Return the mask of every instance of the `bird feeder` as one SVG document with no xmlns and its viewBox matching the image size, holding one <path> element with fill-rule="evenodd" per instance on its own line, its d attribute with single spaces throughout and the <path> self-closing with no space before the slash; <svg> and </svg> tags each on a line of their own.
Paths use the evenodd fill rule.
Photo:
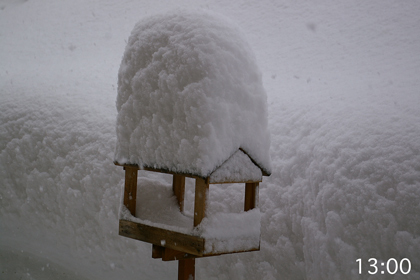
<svg viewBox="0 0 420 280">
<path fill-rule="evenodd" d="M 177 12 L 149 18 L 138 23 L 130 36 L 121 65 L 118 78 L 117 117 L 117 144 L 114 163 L 125 169 L 125 180 L 119 227 L 119 235 L 153 244 L 152 257 L 166 261 L 179 260 L 179 279 L 185 279 L 194 274 L 194 258 L 260 250 L 259 213 L 250 211 L 258 206 L 258 188 L 263 176 L 270 176 L 269 137 L 267 126 L 266 96 L 254 56 L 239 30 L 224 18 L 207 12 Z M 185 178 L 195 178 L 194 208 L 191 230 L 184 231 L 136 218 L 138 175 L 139 170 L 169 174 L 173 175 L 172 188 L 178 204 L 178 211 L 184 211 Z M 211 227 L 231 227 L 230 223 L 217 226 L 208 214 L 210 184 L 224 184 L 229 183 L 244 183 L 244 212 L 236 213 L 238 220 L 252 221 L 229 236 L 218 236 Z"/>
</svg>

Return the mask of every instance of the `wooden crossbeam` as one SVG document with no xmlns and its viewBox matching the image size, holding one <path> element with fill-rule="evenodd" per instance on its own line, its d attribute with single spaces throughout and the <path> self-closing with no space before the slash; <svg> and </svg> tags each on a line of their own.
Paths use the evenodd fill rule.
<svg viewBox="0 0 420 280">
<path fill-rule="evenodd" d="M 119 220 L 119 235 L 138 240 L 150 243 L 156 245 L 161 246 L 186 253 L 198 256 L 202 256 L 204 251 L 204 239 L 200 237 L 185 234 L 147 225 L 125 220 Z"/>
</svg>

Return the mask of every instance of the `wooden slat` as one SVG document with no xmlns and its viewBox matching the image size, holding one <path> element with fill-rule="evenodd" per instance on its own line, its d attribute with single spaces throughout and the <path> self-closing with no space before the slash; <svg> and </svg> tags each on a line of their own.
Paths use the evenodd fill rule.
<svg viewBox="0 0 420 280">
<path fill-rule="evenodd" d="M 256 206 L 257 208 L 258 200 L 257 202 L 258 196 L 258 189 L 259 183 L 246 183 L 245 186 L 245 193 L 244 210 L 247 211 L 255 208 Z"/>
<path fill-rule="evenodd" d="M 129 163 L 122 164 L 116 161 L 112 162 L 117 166 L 121 166 L 125 167 L 129 166 L 131 167 L 135 167 L 141 170 L 143 170 L 161 173 L 170 174 L 176 174 L 181 175 L 187 177 L 194 178 L 205 178 L 201 176 L 196 174 L 185 172 L 174 172 L 164 168 L 158 168 L 147 166 L 141 166 L 137 164 Z"/>
<path fill-rule="evenodd" d="M 124 220 L 119 220 L 119 234 L 126 237 L 150 243 L 157 245 L 191 254 L 193 255 L 202 256 L 204 251 L 204 239 L 199 237 L 185 234 L 168 230 Z"/>
<path fill-rule="evenodd" d="M 174 172 L 166 169 L 156 168 L 145 166 L 144 165 L 141 169 L 143 170 L 155 172 L 168 174 L 177 175 L 181 175 L 185 177 L 194 178 L 203 178 L 198 175 L 190 173 L 184 172 Z"/>
<path fill-rule="evenodd" d="M 220 252 L 214 253 L 215 252 L 206 253 L 201 256 L 197 256 L 166 248 L 163 248 L 164 252 L 163 250 L 162 256 L 156 257 L 157 258 L 162 258 L 163 261 L 170 261 L 187 259 L 208 257 L 217 256 L 229 254 L 243 253 L 248 252 L 259 251 L 261 247 L 258 247 L 254 248 L 250 248 L 246 250 L 240 250 Z"/>
<path fill-rule="evenodd" d="M 227 180 L 223 181 L 211 181 L 210 179 L 210 184 L 220 184 L 220 185 L 224 184 L 228 184 L 243 183 L 251 183 L 262 182 L 262 177 L 261 180 L 257 181 L 256 180 L 252 180 L 244 181 L 246 180 L 238 181 Z"/>
<path fill-rule="evenodd" d="M 125 177 L 124 198 L 124 204 L 133 216 L 135 216 L 136 208 L 137 183 L 137 179 L 138 169 L 137 167 L 127 166 L 124 167 L 125 171 Z"/>
<path fill-rule="evenodd" d="M 201 179 L 197 178 L 196 180 L 195 189 L 195 194 L 194 215 L 194 227 L 198 226 L 201 222 L 204 217 L 205 217 L 205 213 L 207 205 L 207 199 L 209 188 L 209 179 Z"/>
<path fill-rule="evenodd" d="M 174 193 L 177 198 L 179 207 L 181 212 L 183 212 L 184 208 L 184 204 L 185 188 L 185 176 L 176 174 L 174 174 L 173 177 L 173 189 Z"/>
<path fill-rule="evenodd" d="M 246 250 L 230 250 L 232 251 L 227 250 L 223 252 L 219 252 L 215 253 L 213 252 L 202 254 L 204 255 L 199 257 L 208 257 L 224 255 L 229 254 L 243 253 L 248 252 L 258 251 L 260 250 L 260 246 L 259 246 L 255 248 L 250 248 Z"/>
</svg>

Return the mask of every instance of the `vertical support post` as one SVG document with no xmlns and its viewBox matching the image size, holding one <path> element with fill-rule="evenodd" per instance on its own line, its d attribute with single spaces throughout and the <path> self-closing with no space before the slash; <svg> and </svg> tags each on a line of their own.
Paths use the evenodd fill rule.
<svg viewBox="0 0 420 280">
<path fill-rule="evenodd" d="M 195 190 L 195 194 L 194 215 L 194 227 L 198 226 L 201 222 L 204 217 L 205 217 L 205 213 L 207 205 L 207 199 L 209 188 L 209 178 L 204 179 L 198 178 L 196 178 Z"/>
<path fill-rule="evenodd" d="M 205 213 L 207 205 L 207 200 L 209 188 L 209 178 L 204 179 L 196 178 L 195 189 L 194 215 L 194 227 L 198 226 L 201 222 L 205 216 Z M 190 258 L 192 259 L 187 259 L 179 260 L 178 267 L 178 280 L 195 280 L 195 258 Z M 174 176 L 174 187 L 175 185 L 175 178 Z"/>
<path fill-rule="evenodd" d="M 193 258 L 189 259 L 179 260 L 178 267 L 178 280 L 194 280 L 195 278 L 195 258 Z"/>
<path fill-rule="evenodd" d="M 174 174 L 173 177 L 173 191 L 175 195 L 177 198 L 179 207 L 181 212 L 183 212 L 184 208 L 184 204 L 185 188 L 185 176 Z"/>
<path fill-rule="evenodd" d="M 192 260 L 179 260 L 178 263 L 178 280 L 187 280 L 194 279 L 195 277 L 195 259 L 190 259 Z M 178 202 L 179 208 L 182 213 L 184 209 L 185 184 L 185 177 L 181 175 L 175 174 L 173 176 L 173 190 Z"/>
<path fill-rule="evenodd" d="M 133 216 L 135 216 L 136 210 L 136 205 L 137 183 L 137 179 L 138 167 L 129 166 L 125 166 L 124 168 L 125 172 L 125 177 L 124 198 L 124 204 Z"/>
<path fill-rule="evenodd" d="M 259 183 L 257 182 L 253 183 L 246 183 L 245 186 L 245 196 L 244 207 L 244 211 L 247 211 L 255 208 L 258 204 L 258 191 Z"/>
</svg>

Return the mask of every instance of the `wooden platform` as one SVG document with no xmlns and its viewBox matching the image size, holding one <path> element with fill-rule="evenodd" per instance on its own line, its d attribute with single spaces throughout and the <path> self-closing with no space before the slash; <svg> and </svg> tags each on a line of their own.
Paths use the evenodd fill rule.
<svg viewBox="0 0 420 280">
<path fill-rule="evenodd" d="M 190 235 L 147 225 L 125 220 L 119 220 L 119 234 L 122 236 L 142 241 L 153 244 L 152 257 L 155 258 L 161 258 L 165 261 L 214 256 L 218 255 L 236 253 L 254 251 L 259 251 L 259 244 L 255 247 L 250 247 L 245 250 L 229 250 L 213 252 L 206 252 L 205 248 L 206 242 L 205 238 L 198 236 Z"/>
<path fill-rule="evenodd" d="M 122 236 L 145 242 L 152 244 L 152 257 L 162 259 L 163 261 L 184 260 L 212 256 L 253 251 L 258 251 L 260 248 L 259 238 L 254 244 L 245 248 L 237 248 L 222 250 L 206 250 L 206 244 L 211 244 L 212 240 L 207 240 L 204 237 L 191 234 L 187 234 L 155 226 L 148 225 L 139 221 L 133 221 L 129 219 L 120 219 L 119 224 L 119 234 Z M 183 211 L 184 205 L 185 183 L 185 177 L 191 177 L 196 180 L 195 185 L 194 215 L 193 226 L 198 227 L 206 215 L 207 200 L 209 193 L 209 186 L 210 182 L 209 178 L 203 178 L 188 174 L 176 174 L 171 172 L 148 168 L 145 170 L 163 173 L 168 173 L 173 175 L 173 181 L 172 188 L 177 199 L 180 211 Z M 122 165 L 125 171 L 124 204 L 134 218 L 136 212 L 137 178 L 139 167 L 135 165 Z M 245 187 L 244 210 L 248 211 L 258 206 L 258 188 L 259 182 L 245 182 Z"/>
<path fill-rule="evenodd" d="M 243 234 L 248 230 L 243 230 L 241 238 L 245 238 L 245 242 L 239 237 L 234 237 L 228 240 L 209 239 L 195 233 L 199 231 L 186 234 L 155 225 L 149 225 L 139 219 L 135 219 L 136 207 L 137 187 L 138 165 L 125 165 L 114 162 L 116 165 L 123 166 L 125 171 L 125 179 L 123 205 L 130 213 L 127 219 L 120 217 L 119 224 L 119 235 L 152 244 L 152 257 L 166 261 L 178 260 L 178 280 L 195 279 L 195 259 L 205 257 L 226 254 L 256 251 L 260 250 L 260 243 L 259 228 L 257 239 L 253 235 L 251 238 L 253 242 L 249 242 Z M 185 186 L 185 177 L 190 177 L 195 179 L 195 192 L 193 222 L 193 228 L 197 230 L 206 215 L 209 192 L 210 177 L 204 178 L 191 174 L 183 173 L 181 174 L 159 169 L 149 168 L 142 168 L 143 170 L 171 174 L 173 175 L 173 182 L 172 186 L 173 192 L 177 199 L 179 210 L 182 212 L 184 208 Z M 258 206 L 258 189 L 260 180 L 256 181 L 247 180 L 241 182 L 245 184 L 244 197 L 244 213 Z M 226 242 L 232 242 L 229 246 L 224 246 Z M 240 182 L 230 182 L 225 181 L 222 183 L 238 183 Z M 241 244 L 241 246 L 230 246 L 233 244 Z M 235 243 L 238 239 L 240 243 Z M 245 248 L 243 244 L 247 245 Z"/>
</svg>

